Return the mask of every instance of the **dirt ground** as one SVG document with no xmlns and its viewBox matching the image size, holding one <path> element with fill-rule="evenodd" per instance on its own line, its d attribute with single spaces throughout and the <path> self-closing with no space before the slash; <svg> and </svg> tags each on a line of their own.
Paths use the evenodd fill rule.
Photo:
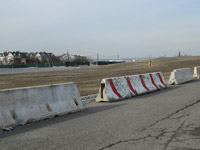
<svg viewBox="0 0 200 150">
<path fill-rule="evenodd" d="M 0 75 L 0 89 L 6 89 L 10 88 L 23 87 L 41 85 L 60 83 L 73 82 L 77 83 L 81 96 L 97 93 L 100 86 L 101 79 L 108 77 L 113 77 L 129 75 L 134 75 L 144 73 L 162 71 L 166 79 L 169 79 L 170 73 L 173 69 L 190 67 L 193 71 L 194 66 L 200 66 L 200 56 L 194 56 L 192 57 L 186 57 L 176 58 L 178 57 L 170 58 L 161 58 L 152 60 L 152 67 L 148 67 L 148 60 L 139 61 L 126 63 L 117 64 L 102 66 L 85 67 L 78 69 L 73 70 L 55 71 L 50 72 L 32 73 L 15 74 L 9 75 Z"/>
</svg>

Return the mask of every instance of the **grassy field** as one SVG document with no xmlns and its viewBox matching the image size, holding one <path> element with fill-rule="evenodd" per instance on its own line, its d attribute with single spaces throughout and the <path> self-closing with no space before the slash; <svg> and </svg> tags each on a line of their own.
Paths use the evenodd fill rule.
<svg viewBox="0 0 200 150">
<path fill-rule="evenodd" d="M 132 75 L 151 72 L 162 71 L 166 79 L 170 77 L 170 73 L 173 69 L 189 67 L 193 69 L 194 66 L 200 66 L 200 56 L 194 56 L 192 57 L 170 58 L 165 58 L 153 59 L 152 62 L 153 66 L 148 68 L 148 60 L 132 62 L 128 63 L 116 64 L 104 66 L 99 66 L 83 68 L 73 70 L 55 71 L 50 72 L 32 73 L 28 73 L 8 75 L 0 75 L 0 89 L 14 88 L 19 87 L 23 87 L 39 85 L 53 84 L 58 83 L 73 82 L 77 83 L 79 89 L 82 96 L 85 95 L 97 93 L 100 86 L 101 78 L 112 77 L 117 76 Z"/>
</svg>

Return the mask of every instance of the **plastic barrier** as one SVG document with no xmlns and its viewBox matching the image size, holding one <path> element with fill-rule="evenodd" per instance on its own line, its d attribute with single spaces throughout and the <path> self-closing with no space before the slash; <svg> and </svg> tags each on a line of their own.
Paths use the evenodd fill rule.
<svg viewBox="0 0 200 150">
<path fill-rule="evenodd" d="M 97 102 L 104 101 L 108 101 L 106 102 L 113 101 L 114 101 L 122 99 L 129 98 L 132 96 L 140 95 L 146 93 L 154 91 L 165 88 L 167 87 L 163 74 L 160 72 L 156 72 L 158 73 L 153 73 L 147 74 L 137 75 L 122 77 L 115 78 L 103 79 L 101 83 L 101 87 L 99 91 L 99 93 L 96 99 Z"/>
<path fill-rule="evenodd" d="M 175 84 L 180 84 L 191 81 L 193 80 L 193 76 L 192 72 L 190 68 L 183 68 L 181 69 L 177 69 L 172 71 L 170 77 L 169 82 L 168 80 L 168 84 L 174 85 Z"/>
<path fill-rule="evenodd" d="M 119 77 L 117 78 L 107 78 L 102 80 L 101 83 L 101 87 L 99 93 L 99 94 L 96 99 L 97 102 L 102 101 L 108 101 L 106 102 L 120 100 L 122 99 L 129 98 L 131 97 L 131 94 L 128 87 L 128 84 L 125 77 Z"/>
<path fill-rule="evenodd" d="M 64 84 L 60 84 L 40 86 L 21 88 L 2 90 L 0 92 L 0 128 L 13 127 L 11 126 L 22 125 L 31 122 L 37 121 L 43 119 L 53 117 L 57 115 L 61 115 L 66 114 L 70 112 L 74 112 L 79 111 L 84 109 L 80 96 L 78 89 L 75 83 L 68 83 Z"/>
<path fill-rule="evenodd" d="M 199 79 L 200 77 L 200 67 L 194 67 L 194 73 L 193 77 Z"/>
</svg>

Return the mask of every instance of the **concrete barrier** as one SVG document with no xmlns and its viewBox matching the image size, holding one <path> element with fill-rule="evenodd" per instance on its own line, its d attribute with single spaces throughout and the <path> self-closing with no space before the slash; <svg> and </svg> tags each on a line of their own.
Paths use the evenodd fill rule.
<svg viewBox="0 0 200 150">
<path fill-rule="evenodd" d="M 138 76 L 140 76 L 140 79 L 142 83 L 145 88 L 146 90 L 147 88 L 147 92 L 156 91 L 158 89 L 157 86 L 158 85 L 155 85 L 153 78 L 151 78 L 150 74 L 143 74 Z"/>
<path fill-rule="evenodd" d="M 133 96 L 133 94 L 138 95 L 144 94 L 145 93 L 150 92 L 150 89 L 154 89 L 149 83 L 147 76 L 149 75 L 134 75 L 132 76 L 125 77 L 130 80 L 130 83 L 129 88 L 132 92 L 131 88 L 132 89 L 136 90 L 135 91 L 135 93 L 131 92 L 132 94 Z"/>
<path fill-rule="evenodd" d="M 122 100 L 120 99 L 130 98 L 131 96 L 131 94 L 129 90 L 127 82 L 125 77 L 118 77 L 114 78 L 108 78 L 102 79 L 101 83 L 101 87 L 99 91 L 99 94 L 96 99 L 97 102 L 104 101 L 108 102 L 113 101 Z"/>
<path fill-rule="evenodd" d="M 135 75 L 131 76 L 127 76 L 126 79 L 128 84 L 129 90 L 130 91 L 132 96 L 138 95 L 144 93 L 146 93 L 146 89 L 143 87 L 139 76 L 138 75 Z"/>
<path fill-rule="evenodd" d="M 18 125 L 22 125 L 27 123 L 36 121 L 47 118 L 53 117 L 57 115 L 61 115 L 82 110 L 84 109 L 80 96 L 78 89 L 75 83 L 68 83 L 64 84 L 49 85 L 30 87 L 11 89 L 3 90 L 0 91 L 0 128 L 12 127 Z"/>
<path fill-rule="evenodd" d="M 157 72 L 149 74 L 153 85 L 158 89 L 162 89 L 167 87 L 167 84 L 163 75 L 162 72 Z"/>
<path fill-rule="evenodd" d="M 145 74 L 128 76 L 124 77 L 112 78 L 103 79 L 101 83 L 101 87 L 100 88 L 99 93 L 96 99 L 97 102 L 104 101 L 108 102 L 112 101 L 116 101 L 122 99 L 129 98 L 132 96 L 140 95 L 146 93 L 154 91 L 168 87 L 167 86 L 163 75 L 161 72 L 157 72 L 155 73 Z"/>
<path fill-rule="evenodd" d="M 194 73 L 193 77 L 199 79 L 200 77 L 200 67 L 194 67 Z"/>
<path fill-rule="evenodd" d="M 169 82 L 168 80 L 168 84 L 174 85 L 175 84 L 180 84 L 191 81 L 193 80 L 193 76 L 192 72 L 190 68 L 183 68 L 181 69 L 177 69 L 172 71 L 170 77 Z"/>
<path fill-rule="evenodd" d="M 157 73 L 152 73 L 139 75 L 135 75 L 127 77 L 126 78 L 131 81 L 130 82 L 129 87 L 130 89 L 132 91 L 131 89 L 134 89 L 135 92 L 131 92 L 133 96 L 134 95 L 137 95 L 135 94 L 139 95 L 150 92 L 165 88 L 167 87 L 166 82 L 162 73 L 160 72 L 155 72 Z"/>
</svg>

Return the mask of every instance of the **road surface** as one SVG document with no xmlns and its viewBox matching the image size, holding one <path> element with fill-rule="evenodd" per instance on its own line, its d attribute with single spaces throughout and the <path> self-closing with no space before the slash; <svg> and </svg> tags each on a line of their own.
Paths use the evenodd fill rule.
<svg viewBox="0 0 200 150">
<path fill-rule="evenodd" d="M 112 103 L 90 103 L 85 111 L 77 113 L 54 118 L 18 127 L 11 131 L 4 131 L 0 133 L 0 149 L 3 150 L 60 150 L 158 150 L 193 150 L 200 149 L 200 81 L 197 80 L 192 82 L 178 86 L 171 86 L 167 89 L 126 100 Z"/>
</svg>

